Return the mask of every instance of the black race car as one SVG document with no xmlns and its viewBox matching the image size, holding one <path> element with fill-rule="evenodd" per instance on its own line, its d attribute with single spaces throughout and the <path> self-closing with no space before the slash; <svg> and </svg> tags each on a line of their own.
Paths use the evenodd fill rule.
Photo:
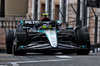
<svg viewBox="0 0 100 66">
<path fill-rule="evenodd" d="M 90 45 L 90 41 L 89 32 L 87 28 L 85 27 L 78 27 L 74 28 L 72 27 L 66 26 L 66 29 L 62 29 L 61 31 L 61 24 L 56 21 L 53 20 L 53 21 L 46 17 L 42 19 L 40 20 L 42 21 L 34 21 L 30 20 L 24 21 L 21 20 L 21 21 L 18 26 L 19 26 L 19 28 L 13 29 L 11 29 L 7 30 L 6 37 L 6 53 L 9 54 L 13 53 L 15 55 L 24 55 L 28 52 L 30 51 L 33 52 L 37 52 L 47 54 L 52 54 L 58 52 L 62 52 L 62 54 L 72 53 L 73 52 L 77 54 L 78 55 L 88 55 L 90 51 L 91 46 Z"/>
</svg>

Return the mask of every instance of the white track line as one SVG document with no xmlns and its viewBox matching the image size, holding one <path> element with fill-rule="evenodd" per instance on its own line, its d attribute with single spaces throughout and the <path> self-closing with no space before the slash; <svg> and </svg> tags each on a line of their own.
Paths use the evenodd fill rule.
<svg viewBox="0 0 100 66">
<path fill-rule="evenodd" d="M 14 66 L 19 66 L 18 63 L 33 63 L 46 62 L 50 62 L 63 61 L 72 60 L 74 59 L 55 59 L 51 60 L 45 60 L 33 61 L 24 61 L 12 62 L 8 62 L 10 63 Z"/>
<path fill-rule="evenodd" d="M 58 56 L 59 55 L 55 56 L 63 59 L 56 59 L 48 60 L 44 60 L 32 61 L 23 61 L 11 62 L 7 62 L 13 65 L 14 66 L 19 66 L 18 62 L 19 63 L 37 63 L 41 62 L 39 63 L 44 62 L 53 62 L 62 61 L 73 60 L 72 57 L 63 55 L 61 57 L 60 55 Z"/>
<path fill-rule="evenodd" d="M 72 57 L 71 56 L 67 56 L 63 55 L 61 56 L 62 55 L 57 56 L 55 56 L 61 58 L 65 59 L 69 58 L 67 59 L 72 59 Z"/>
<path fill-rule="evenodd" d="M 9 66 L 7 65 L 0 65 L 1 66 Z"/>
<path fill-rule="evenodd" d="M 12 65 L 14 66 L 18 66 L 20 65 L 15 62 L 11 62 Z"/>
</svg>

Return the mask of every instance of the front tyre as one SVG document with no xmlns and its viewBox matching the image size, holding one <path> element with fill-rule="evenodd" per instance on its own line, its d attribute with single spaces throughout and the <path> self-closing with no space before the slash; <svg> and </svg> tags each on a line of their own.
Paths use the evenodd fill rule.
<svg viewBox="0 0 100 66">
<path fill-rule="evenodd" d="M 17 28 L 16 31 L 16 35 L 18 42 L 19 46 L 20 44 L 23 45 L 27 45 L 27 31 L 21 28 Z"/>
<path fill-rule="evenodd" d="M 8 29 L 6 33 L 6 53 L 8 54 L 12 54 L 12 48 L 14 36 L 14 30 L 12 29 Z"/>
<path fill-rule="evenodd" d="M 88 45 L 86 46 L 90 47 L 90 38 L 88 29 L 84 27 L 80 28 L 75 31 L 75 38 L 77 45 Z"/>
</svg>

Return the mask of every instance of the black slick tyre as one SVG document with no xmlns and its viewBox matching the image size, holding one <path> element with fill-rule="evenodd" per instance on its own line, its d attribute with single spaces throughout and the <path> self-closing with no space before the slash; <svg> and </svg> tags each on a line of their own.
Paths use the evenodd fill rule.
<svg viewBox="0 0 100 66">
<path fill-rule="evenodd" d="M 23 28 L 19 28 L 17 29 L 16 30 L 16 35 L 18 42 L 19 45 L 26 45 L 27 43 L 27 34 L 26 30 L 22 29 Z"/>
<path fill-rule="evenodd" d="M 85 45 L 90 46 L 90 39 L 89 32 L 87 28 L 82 27 L 82 28 L 77 29 L 75 32 L 75 36 L 76 44 L 81 45 Z"/>
<path fill-rule="evenodd" d="M 78 55 L 88 55 L 90 52 L 90 46 L 91 48 L 90 42 L 90 38 L 88 29 L 84 27 L 80 28 L 75 31 L 75 36 L 76 44 L 79 46 L 83 46 L 81 45 L 86 46 L 84 48 L 80 48 L 80 50 L 77 50 L 76 53 Z"/>
<path fill-rule="evenodd" d="M 6 53 L 8 54 L 12 54 L 12 48 L 14 36 L 14 30 L 12 29 L 8 29 L 6 33 Z"/>
</svg>

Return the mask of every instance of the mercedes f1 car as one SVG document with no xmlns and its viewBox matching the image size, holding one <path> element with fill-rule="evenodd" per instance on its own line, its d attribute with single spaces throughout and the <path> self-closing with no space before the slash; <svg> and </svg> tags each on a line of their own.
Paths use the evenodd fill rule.
<svg viewBox="0 0 100 66">
<path fill-rule="evenodd" d="M 77 27 L 75 28 L 67 26 L 66 25 L 66 29 L 62 29 L 61 31 L 61 24 L 56 21 L 52 20 L 48 19 L 50 18 L 44 17 L 46 18 L 41 19 L 41 21 L 34 21 L 30 20 L 24 21 L 21 20 L 21 21 L 18 26 L 19 26 L 19 28 L 13 29 L 11 29 L 7 30 L 6 37 L 6 53 L 9 54 L 13 53 L 15 55 L 25 55 L 28 51 L 37 52 L 42 53 L 40 52 L 47 54 L 52 54 L 58 52 L 62 52 L 62 54 L 66 54 L 72 52 L 76 53 L 78 55 L 88 55 L 90 51 L 91 46 L 90 45 L 90 39 L 88 29 L 85 27 Z"/>
</svg>

